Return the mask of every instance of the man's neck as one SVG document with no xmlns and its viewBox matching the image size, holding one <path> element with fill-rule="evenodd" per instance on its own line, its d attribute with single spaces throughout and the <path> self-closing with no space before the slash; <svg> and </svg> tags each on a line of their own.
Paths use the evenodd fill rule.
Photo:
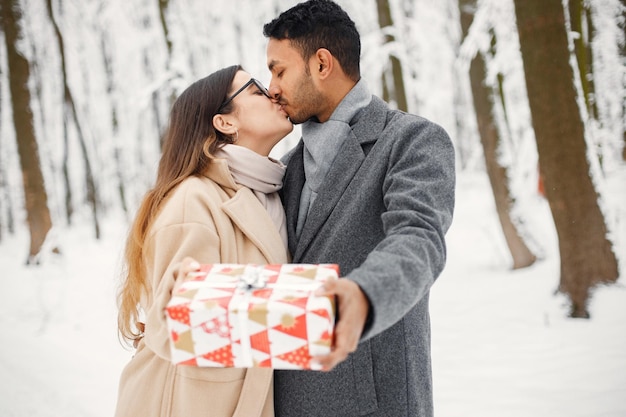
<svg viewBox="0 0 626 417">
<path fill-rule="evenodd" d="M 340 103 L 356 84 L 353 80 L 346 78 L 342 78 L 326 85 L 326 101 L 328 104 L 323 112 L 317 115 L 318 120 L 322 123 L 327 121 Z"/>
</svg>

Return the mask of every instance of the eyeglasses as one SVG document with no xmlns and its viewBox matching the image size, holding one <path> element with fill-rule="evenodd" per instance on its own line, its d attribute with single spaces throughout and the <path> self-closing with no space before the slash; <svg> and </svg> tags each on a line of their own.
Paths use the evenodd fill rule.
<svg viewBox="0 0 626 417">
<path fill-rule="evenodd" d="M 263 93 L 266 97 L 270 98 L 269 91 L 265 88 L 261 82 L 253 78 L 252 78 L 247 82 L 239 89 L 233 94 L 225 100 L 221 106 L 219 107 L 218 112 L 222 111 L 224 107 L 225 107 L 238 95 L 242 92 L 253 83 L 257 87 L 259 91 Z"/>
</svg>

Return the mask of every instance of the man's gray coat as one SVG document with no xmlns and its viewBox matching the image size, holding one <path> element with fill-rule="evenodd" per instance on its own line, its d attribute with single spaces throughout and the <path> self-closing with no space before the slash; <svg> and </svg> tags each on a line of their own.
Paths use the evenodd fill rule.
<svg viewBox="0 0 626 417">
<path fill-rule="evenodd" d="M 379 98 L 373 97 L 371 103 L 350 122 L 352 132 L 341 148 L 317 195 L 298 239 L 295 232 L 300 196 L 304 181 L 302 140 L 284 159 L 288 166 L 282 194 L 286 212 L 290 251 L 296 263 L 338 263 L 342 274 L 358 283 L 370 301 L 370 312 L 358 350 L 330 372 L 298 371 L 275 371 L 276 417 L 433 416 L 429 305 L 429 289 L 445 266 L 446 250 L 444 236 L 451 223 L 454 205 L 455 163 L 453 146 L 446 132 L 436 124 L 419 117 L 392 110 Z"/>
</svg>

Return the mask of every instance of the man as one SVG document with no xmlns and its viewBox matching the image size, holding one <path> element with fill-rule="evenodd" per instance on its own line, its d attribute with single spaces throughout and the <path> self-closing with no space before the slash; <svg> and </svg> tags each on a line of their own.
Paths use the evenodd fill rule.
<svg viewBox="0 0 626 417">
<path fill-rule="evenodd" d="M 275 371 L 275 404 L 277 417 L 352 416 L 433 416 L 429 313 L 428 309 L 429 289 L 444 267 L 446 253 L 444 236 L 452 220 L 455 181 L 453 145 L 442 128 L 422 118 L 392 110 L 380 99 L 371 95 L 360 77 L 360 39 L 354 23 L 338 5 L 328 0 L 311 0 L 294 6 L 263 27 L 268 38 L 267 61 L 272 75 L 269 92 L 295 123 L 302 123 L 302 140 L 283 159 L 288 165 L 284 181 L 283 200 L 286 211 L 290 251 L 294 262 L 305 263 L 331 262 L 339 264 L 343 278 L 326 285 L 320 292 L 337 296 L 338 319 L 333 350 L 329 355 L 315 359 L 316 365 L 327 372 Z"/>
</svg>

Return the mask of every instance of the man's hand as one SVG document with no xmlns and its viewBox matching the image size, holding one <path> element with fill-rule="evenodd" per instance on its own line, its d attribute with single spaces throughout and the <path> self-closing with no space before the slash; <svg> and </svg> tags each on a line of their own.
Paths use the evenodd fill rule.
<svg viewBox="0 0 626 417">
<path fill-rule="evenodd" d="M 337 299 L 339 320 L 336 322 L 334 340 L 331 353 L 327 355 L 315 357 L 312 361 L 312 368 L 328 371 L 347 358 L 348 355 L 356 350 L 368 315 L 369 307 L 369 301 L 359 286 L 354 282 L 345 278 L 340 279 L 327 282 L 316 291 L 315 295 L 322 296 L 336 296 Z"/>
</svg>

